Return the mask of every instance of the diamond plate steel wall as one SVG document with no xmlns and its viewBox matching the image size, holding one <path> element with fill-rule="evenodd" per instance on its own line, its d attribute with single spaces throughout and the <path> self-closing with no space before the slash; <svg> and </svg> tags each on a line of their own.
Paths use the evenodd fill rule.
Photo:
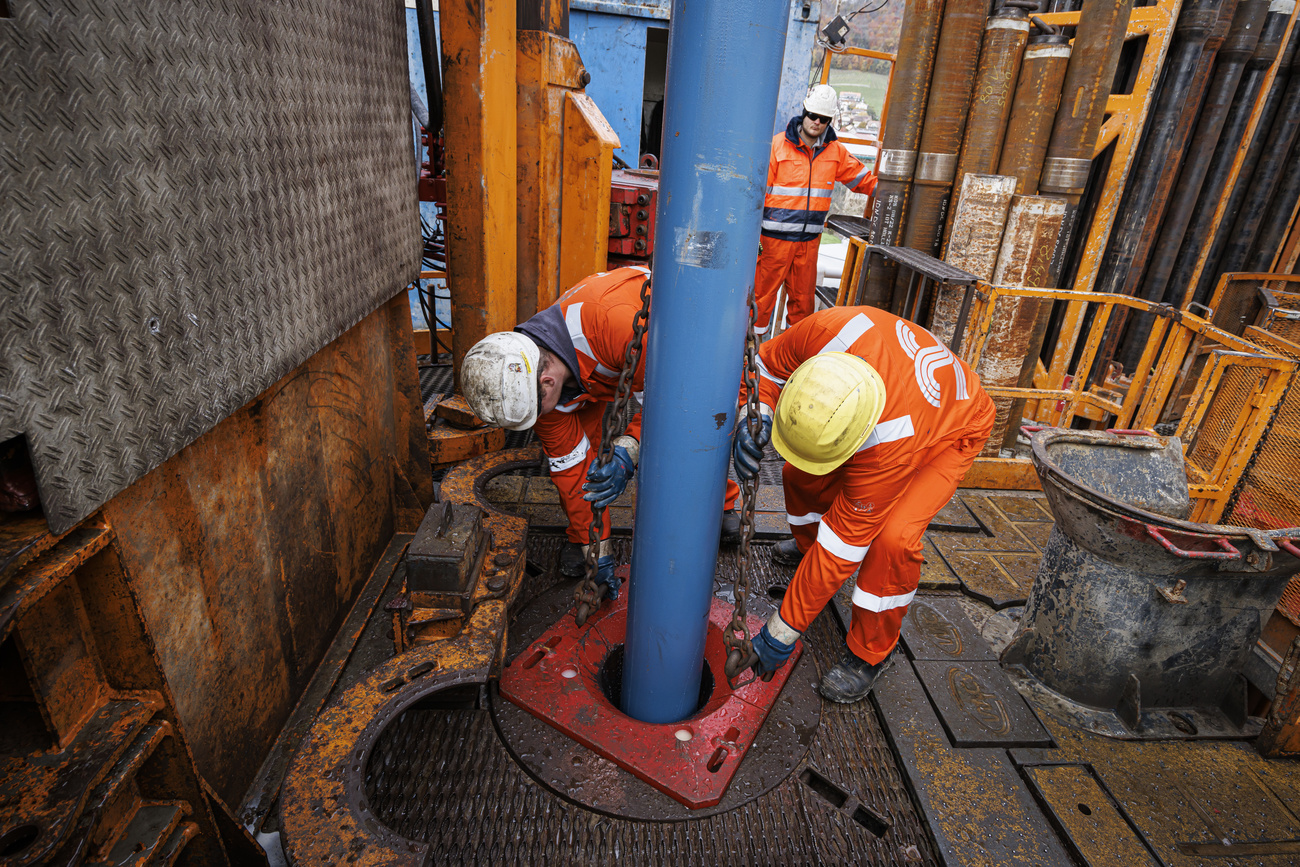
<svg viewBox="0 0 1300 867">
<path fill-rule="evenodd" d="M 8 0 L 11 17 L 0 21 L 0 440 L 26 433 L 50 527 L 65 530 L 268 387 L 407 285 L 417 274 L 419 247 L 403 9 L 392 0 L 180 0 Z"/>
</svg>

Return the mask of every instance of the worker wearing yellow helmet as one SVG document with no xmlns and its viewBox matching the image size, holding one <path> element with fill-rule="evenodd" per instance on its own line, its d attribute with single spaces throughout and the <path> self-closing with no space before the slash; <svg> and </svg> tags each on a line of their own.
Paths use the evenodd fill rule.
<svg viewBox="0 0 1300 867">
<path fill-rule="evenodd" d="M 775 545 L 774 560 L 797 567 L 781 605 L 753 641 L 752 666 L 761 675 L 784 665 L 799 637 L 837 591 L 856 572 L 852 619 L 843 659 L 822 677 L 821 695 L 838 702 L 858 701 L 869 693 L 898 641 L 902 618 L 919 584 L 924 529 L 949 500 L 990 434 L 996 412 L 974 373 L 923 327 L 870 307 L 842 307 L 817 312 L 762 346 L 758 360 L 762 427 L 755 436 L 741 423 L 733 446 L 736 474 L 743 479 L 755 476 L 768 440 L 786 461 L 783 471 L 785 501 L 793 537 Z"/>
</svg>

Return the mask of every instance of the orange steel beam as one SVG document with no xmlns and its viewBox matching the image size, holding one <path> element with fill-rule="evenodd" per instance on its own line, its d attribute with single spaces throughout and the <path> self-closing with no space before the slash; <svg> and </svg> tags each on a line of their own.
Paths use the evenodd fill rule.
<svg viewBox="0 0 1300 867">
<path fill-rule="evenodd" d="M 1147 38 L 1135 85 L 1131 94 L 1113 94 L 1107 99 L 1106 118 L 1100 131 L 1094 153 L 1094 158 L 1114 143 L 1115 148 L 1105 180 L 1102 195 L 1088 233 L 1073 289 L 1082 292 L 1091 291 L 1112 229 L 1124 186 L 1129 174 L 1149 107 L 1154 97 L 1154 87 L 1164 60 L 1181 5 L 1181 0 L 1163 0 L 1155 5 L 1132 8 L 1125 39 Z M 1049 382 L 1062 382 L 1081 330 L 1084 302 L 1069 303 L 1049 370 Z M 1058 25 L 1077 25 L 1080 12 L 1039 14 L 1045 22 Z"/>
<path fill-rule="evenodd" d="M 563 154 L 561 169 L 561 195 L 559 250 L 559 291 L 565 291 L 593 273 L 606 270 L 607 264 L 613 151 L 620 146 L 618 137 L 590 97 L 583 93 L 570 91 L 564 94 Z"/>
<path fill-rule="evenodd" d="M 448 213 L 447 220 L 448 271 L 453 327 L 453 363 L 457 372 L 467 350 L 487 333 L 511 329 L 516 323 L 516 5 L 506 0 L 483 0 L 477 3 L 452 3 L 441 8 L 441 26 L 446 120 Z"/>
<path fill-rule="evenodd" d="M 1223 189 L 1224 194 L 1220 199 L 1206 237 L 1207 241 L 1202 250 L 1194 270 L 1188 281 L 1181 307 L 1185 306 L 1191 299 L 1207 263 L 1208 252 L 1211 246 L 1209 242 L 1215 235 L 1224 216 L 1229 196 L 1227 194 L 1236 184 L 1250 144 L 1257 131 L 1261 116 L 1261 109 L 1268 96 L 1281 64 L 1280 60 L 1275 60 L 1263 79 L 1247 128 L 1239 143 L 1229 175 Z M 1300 13 L 1300 3 L 1292 11 L 1290 20 L 1279 44 L 1284 47 L 1288 44 Z M 1260 135 L 1267 130 L 1259 130 Z"/>
</svg>

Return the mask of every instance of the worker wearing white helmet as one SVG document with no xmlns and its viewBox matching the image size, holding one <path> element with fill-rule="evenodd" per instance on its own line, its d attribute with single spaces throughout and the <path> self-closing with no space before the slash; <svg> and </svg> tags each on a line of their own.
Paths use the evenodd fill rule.
<svg viewBox="0 0 1300 867">
<path fill-rule="evenodd" d="M 759 675 L 774 670 L 787 660 L 796 641 L 835 593 L 855 574 L 852 619 L 842 660 L 824 675 L 819 688 L 824 698 L 841 702 L 859 701 L 870 691 L 896 645 L 904 613 L 918 588 L 924 533 L 930 521 L 949 500 L 986 441 L 996 412 L 974 373 L 924 328 L 870 307 L 837 307 L 817 312 L 762 346 L 759 356 L 759 397 L 764 424 L 756 438 L 741 424 L 734 445 L 735 472 L 742 480 L 756 473 L 768 439 L 787 462 L 783 469 L 785 502 L 794 538 L 776 544 L 773 560 L 797 567 L 780 607 L 754 639 L 751 661 Z"/>
<path fill-rule="evenodd" d="M 561 550 L 560 569 L 569 578 L 582 575 L 592 516 L 591 504 L 609 505 L 624 491 L 638 464 L 641 417 L 639 410 L 614 442 L 613 459 L 602 468 L 595 466 L 605 409 L 614 398 L 636 315 L 641 307 L 640 289 L 649 276 L 647 268 L 627 267 L 590 276 L 573 287 L 556 302 L 509 332 L 491 333 L 467 352 L 460 373 L 462 392 L 479 418 L 511 430 L 533 429 L 549 462 L 549 469 L 569 521 L 566 546 Z M 739 539 L 740 522 L 733 508 L 740 489 L 728 481 L 722 529 L 723 541 Z M 611 599 L 617 592 L 608 520 L 599 558 L 602 583 L 609 585 Z M 638 402 L 643 390 L 645 363 L 644 352 L 630 383 Z"/>
<path fill-rule="evenodd" d="M 830 209 L 833 186 L 838 181 L 857 193 L 871 194 L 876 186 L 876 174 L 839 143 L 831 123 L 837 111 L 837 94 L 830 85 L 821 84 L 811 88 L 804 102 L 802 115 L 791 118 L 785 131 L 773 137 L 761 231 L 761 250 L 755 275 L 756 329 L 760 334 L 767 331 L 780 287 L 784 283 L 787 291 L 786 320 L 792 325 L 813 312 L 819 240 Z"/>
</svg>

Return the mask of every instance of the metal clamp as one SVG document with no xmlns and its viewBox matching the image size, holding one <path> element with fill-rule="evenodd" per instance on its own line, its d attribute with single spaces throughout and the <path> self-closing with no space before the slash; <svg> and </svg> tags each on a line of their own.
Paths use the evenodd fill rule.
<svg viewBox="0 0 1300 867">
<path fill-rule="evenodd" d="M 1214 560 L 1238 560 L 1242 558 L 1242 553 L 1224 536 L 1204 537 L 1208 541 L 1218 544 L 1223 551 L 1190 551 L 1178 547 L 1165 536 L 1160 529 L 1150 524 L 1144 524 L 1147 534 L 1175 556 L 1187 559 Z"/>
</svg>

